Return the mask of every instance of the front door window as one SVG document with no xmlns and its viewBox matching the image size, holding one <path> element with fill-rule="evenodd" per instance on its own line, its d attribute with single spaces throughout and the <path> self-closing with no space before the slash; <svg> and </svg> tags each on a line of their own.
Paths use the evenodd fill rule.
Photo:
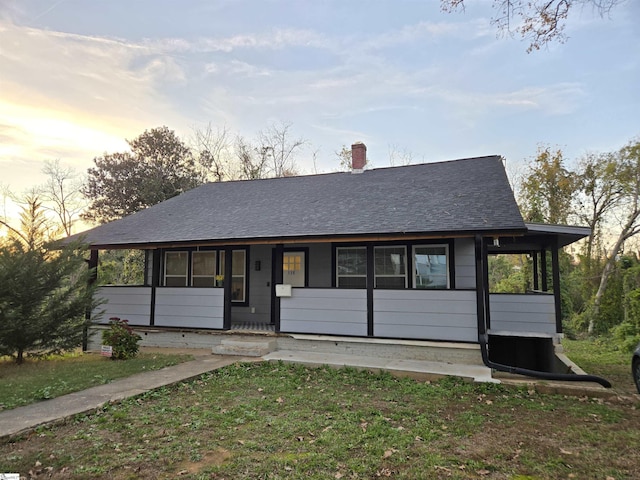
<svg viewBox="0 0 640 480">
<path fill-rule="evenodd" d="M 305 252 L 284 252 L 283 263 L 283 283 L 291 285 L 294 287 L 305 287 Z"/>
</svg>

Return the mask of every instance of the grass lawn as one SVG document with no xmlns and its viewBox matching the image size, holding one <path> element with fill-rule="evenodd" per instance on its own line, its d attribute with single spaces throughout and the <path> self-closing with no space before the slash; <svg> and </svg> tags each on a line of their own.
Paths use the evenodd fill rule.
<svg viewBox="0 0 640 480">
<path fill-rule="evenodd" d="M 79 416 L 65 424 L 40 430 L 0 446 L 0 472 L 17 472 L 57 479 L 67 478 L 142 479 L 170 478 L 203 479 L 410 479 L 433 478 L 472 479 L 640 479 L 640 403 L 539 394 L 529 390 L 490 384 L 474 384 L 451 378 L 436 382 L 422 382 L 349 369 L 314 368 L 272 363 L 235 364 L 174 386 L 163 388 L 102 409 L 91 415 Z"/>
<path fill-rule="evenodd" d="M 631 372 L 631 353 L 619 350 L 614 343 L 605 337 L 590 340 L 570 340 L 565 338 L 562 342 L 566 355 L 588 373 L 607 378 L 612 384 L 612 390 L 621 395 L 628 395 L 637 393 Z"/>
<path fill-rule="evenodd" d="M 35 402 L 52 398 L 98 385 L 108 383 L 113 380 L 149 370 L 155 370 L 191 359 L 191 355 L 176 355 L 140 353 L 136 358 L 124 361 L 114 361 L 96 354 L 87 354 L 77 353 L 50 357 L 42 360 L 28 359 L 21 365 L 17 365 L 7 357 L 0 359 L 0 410 L 9 409 Z"/>
</svg>

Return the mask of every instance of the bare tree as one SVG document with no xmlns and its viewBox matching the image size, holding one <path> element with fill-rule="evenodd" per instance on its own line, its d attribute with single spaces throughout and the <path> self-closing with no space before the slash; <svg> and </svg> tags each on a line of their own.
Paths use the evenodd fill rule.
<svg viewBox="0 0 640 480">
<path fill-rule="evenodd" d="M 291 139 L 291 124 L 279 122 L 281 123 L 273 123 L 264 130 L 258 133 L 259 151 L 263 154 L 269 156 L 270 169 L 270 176 L 278 177 L 293 176 L 297 174 L 297 168 L 296 157 L 299 152 L 308 142 L 306 139 L 302 138 Z"/>
<path fill-rule="evenodd" d="M 203 181 L 223 181 L 233 179 L 235 174 L 234 170 L 231 150 L 232 144 L 229 131 L 226 126 L 213 128 L 210 122 L 204 128 L 194 128 L 193 137 L 191 142 L 198 162 L 202 170 Z"/>
<path fill-rule="evenodd" d="M 389 164 L 392 166 L 403 166 L 410 165 L 413 161 L 413 153 L 407 149 L 396 144 L 389 144 L 388 148 L 389 156 Z"/>
<path fill-rule="evenodd" d="M 492 23 L 497 26 L 499 31 L 510 33 L 514 31 L 530 43 L 526 52 L 538 50 L 549 43 L 556 41 L 563 44 L 567 39 L 564 30 L 567 18 L 574 7 L 580 7 L 590 6 L 603 17 L 609 14 L 613 8 L 625 0 L 493 0 L 493 8 L 497 13 L 492 19 Z M 441 9 L 448 13 L 465 9 L 466 0 L 441 0 Z M 514 22 L 517 26 L 512 28 Z"/>
<path fill-rule="evenodd" d="M 263 147 L 255 147 L 242 136 L 237 136 L 235 143 L 235 154 L 238 161 L 240 171 L 239 178 L 246 180 L 265 178 L 267 175 L 269 156 L 269 150 Z"/>
<path fill-rule="evenodd" d="M 352 153 L 351 149 L 344 145 L 342 145 L 341 150 L 334 152 L 339 162 L 339 171 L 350 171 L 352 168 Z"/>
<path fill-rule="evenodd" d="M 88 204 L 82 195 L 81 190 L 83 183 L 83 178 L 78 172 L 71 167 L 61 165 L 59 159 L 51 161 L 45 161 L 45 165 L 42 171 L 48 178 L 45 184 L 38 189 L 40 198 L 42 199 L 44 209 L 53 212 L 59 221 L 60 225 L 66 236 L 71 236 L 74 224 L 80 216 L 80 214 Z"/>
</svg>

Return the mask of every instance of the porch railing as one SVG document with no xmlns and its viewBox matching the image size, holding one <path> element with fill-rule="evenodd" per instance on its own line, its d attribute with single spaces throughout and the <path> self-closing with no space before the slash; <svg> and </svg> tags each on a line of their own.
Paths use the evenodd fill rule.
<svg viewBox="0 0 640 480">
<path fill-rule="evenodd" d="M 295 333 L 329 334 L 355 336 L 367 336 L 367 308 L 366 289 L 337 289 L 293 288 L 291 297 L 281 297 L 280 329 L 282 332 Z"/>
<path fill-rule="evenodd" d="M 128 320 L 131 325 L 136 325 L 147 326 L 150 324 L 151 302 L 151 287 L 137 286 L 104 286 L 99 288 L 96 295 L 106 301 L 105 303 L 96 309 L 97 311 L 104 310 L 103 315 L 98 319 L 98 323 L 107 324 L 112 317 L 117 317 L 124 320 Z"/>
<path fill-rule="evenodd" d="M 475 291 L 435 290 L 374 290 L 374 336 L 382 337 L 476 342 L 478 338 L 477 327 L 477 308 Z"/>
<path fill-rule="evenodd" d="M 490 294 L 490 315 L 491 331 L 556 335 L 555 299 L 553 294 L 536 293 L 538 294 Z"/>
</svg>

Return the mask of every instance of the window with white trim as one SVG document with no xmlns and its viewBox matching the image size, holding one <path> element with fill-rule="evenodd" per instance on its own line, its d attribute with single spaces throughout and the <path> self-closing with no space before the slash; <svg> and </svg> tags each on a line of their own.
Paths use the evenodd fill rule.
<svg viewBox="0 0 640 480">
<path fill-rule="evenodd" d="M 217 251 L 213 250 L 214 251 L 196 251 L 192 252 L 192 266 L 191 285 L 195 287 L 212 287 L 216 286 L 216 263 Z"/>
<path fill-rule="evenodd" d="M 245 302 L 246 298 L 246 249 L 232 250 L 232 267 L 231 288 L 232 302 Z M 225 252 L 220 250 L 220 267 L 219 271 L 221 275 L 224 275 L 225 269 Z"/>
<path fill-rule="evenodd" d="M 188 274 L 188 267 L 189 251 L 171 251 L 169 252 L 165 252 L 165 260 L 164 265 L 165 269 L 164 282 L 164 286 L 187 286 Z"/>
<path fill-rule="evenodd" d="M 449 248 L 447 244 L 441 245 L 417 245 L 413 247 L 414 273 L 414 287 L 418 289 L 445 289 L 449 288 Z"/>
<path fill-rule="evenodd" d="M 339 288 L 366 288 L 367 266 L 367 254 L 366 247 L 336 247 L 336 286 Z"/>
<path fill-rule="evenodd" d="M 375 288 L 384 289 L 403 289 L 407 287 L 407 269 L 406 246 L 375 246 L 374 251 L 375 281 Z"/>
</svg>

